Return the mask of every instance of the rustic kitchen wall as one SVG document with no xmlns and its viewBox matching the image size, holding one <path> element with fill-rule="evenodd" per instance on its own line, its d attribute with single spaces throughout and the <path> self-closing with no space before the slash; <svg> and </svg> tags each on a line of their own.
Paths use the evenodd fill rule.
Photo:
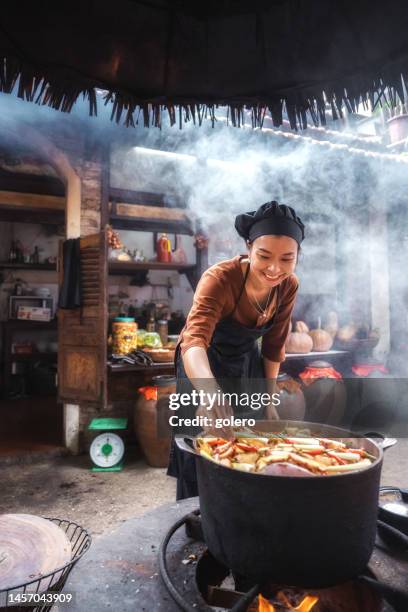
<svg viewBox="0 0 408 612">
<path fill-rule="evenodd" d="M 22 223 L 6 223 L 0 222 L 0 238 L 1 252 L 0 261 L 8 261 L 11 242 L 18 240 L 30 253 L 34 251 L 35 246 L 39 246 L 40 262 L 44 261 L 49 257 L 56 257 L 58 252 L 58 241 L 63 237 L 56 234 L 54 225 L 51 231 L 51 225 L 45 229 L 43 225 Z M 8 317 L 8 298 L 18 280 L 22 282 L 24 290 L 29 289 L 34 291 L 42 287 L 48 287 L 56 305 L 58 294 L 57 275 L 56 271 L 28 270 L 17 270 L 3 269 L 4 282 L 0 289 L 0 320 L 5 321 Z"/>
</svg>

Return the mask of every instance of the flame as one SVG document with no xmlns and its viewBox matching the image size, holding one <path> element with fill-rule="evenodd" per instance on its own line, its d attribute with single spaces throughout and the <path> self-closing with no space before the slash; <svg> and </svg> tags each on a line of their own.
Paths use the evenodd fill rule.
<svg viewBox="0 0 408 612">
<path fill-rule="evenodd" d="M 277 596 L 280 601 L 286 606 L 288 611 L 293 612 L 310 612 L 318 600 L 318 597 L 310 595 L 305 596 L 301 603 L 294 607 L 291 604 L 285 594 L 281 590 Z M 258 612 L 277 612 L 276 608 L 265 598 L 260 594 L 258 596 Z"/>
<path fill-rule="evenodd" d="M 298 606 L 293 609 L 297 611 L 298 612 L 309 612 L 314 606 L 317 602 L 319 597 L 308 595 L 302 601 Z"/>
<path fill-rule="evenodd" d="M 275 612 L 275 607 L 265 598 L 260 594 L 258 596 L 258 612 Z"/>
</svg>

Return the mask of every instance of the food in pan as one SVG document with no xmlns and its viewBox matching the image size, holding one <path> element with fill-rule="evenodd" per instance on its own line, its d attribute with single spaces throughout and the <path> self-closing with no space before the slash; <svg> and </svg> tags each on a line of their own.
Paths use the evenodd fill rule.
<svg viewBox="0 0 408 612">
<path fill-rule="evenodd" d="M 343 441 L 320 437 L 295 437 L 284 433 L 276 434 L 265 433 L 261 436 L 253 436 L 247 433 L 235 433 L 236 437 L 231 440 L 207 436 L 196 439 L 196 447 L 200 455 L 225 467 L 236 469 L 247 472 L 274 475 L 286 475 L 303 476 L 340 474 L 364 469 L 370 466 L 376 458 L 361 448 L 352 448 Z"/>
</svg>

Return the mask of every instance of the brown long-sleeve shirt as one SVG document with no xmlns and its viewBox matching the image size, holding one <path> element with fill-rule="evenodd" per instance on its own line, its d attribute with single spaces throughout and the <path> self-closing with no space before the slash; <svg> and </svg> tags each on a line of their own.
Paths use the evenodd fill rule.
<svg viewBox="0 0 408 612">
<path fill-rule="evenodd" d="M 240 261 L 246 256 L 241 255 L 219 263 L 209 268 L 202 276 L 195 292 L 192 307 L 187 318 L 186 324 L 181 333 L 181 353 L 194 346 L 198 346 L 208 349 L 217 322 L 231 315 L 240 292 L 244 279 Z M 298 286 L 297 276 L 293 274 L 279 285 L 279 306 L 277 312 L 277 286 L 273 290 L 271 300 L 266 312 L 267 317 L 263 318 L 251 302 L 244 288 L 240 299 L 233 315 L 233 319 L 244 325 L 253 327 L 262 325 L 264 320 L 269 321 L 276 312 L 273 327 L 262 337 L 262 355 L 273 362 L 281 362 L 285 360 L 285 353 L 284 346 L 290 327 L 290 321 Z"/>
</svg>

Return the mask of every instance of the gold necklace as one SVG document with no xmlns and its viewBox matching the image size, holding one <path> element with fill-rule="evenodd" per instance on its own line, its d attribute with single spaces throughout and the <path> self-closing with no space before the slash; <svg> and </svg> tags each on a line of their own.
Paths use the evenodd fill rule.
<svg viewBox="0 0 408 612">
<path fill-rule="evenodd" d="M 267 317 L 266 312 L 269 306 L 272 290 L 272 286 L 269 291 L 268 297 L 266 303 L 265 308 L 263 309 L 255 296 L 255 294 L 253 297 L 256 303 L 256 306 L 250 299 L 250 302 L 254 307 L 261 315 L 262 319 L 263 318 Z"/>
<path fill-rule="evenodd" d="M 262 318 L 264 318 L 268 315 L 266 315 L 267 308 L 268 310 L 271 295 L 272 289 L 272 287 L 269 292 L 268 298 L 264 309 L 262 309 L 262 308 L 255 296 L 253 296 L 256 302 L 257 307 L 253 304 L 258 312 L 261 314 Z"/>
<path fill-rule="evenodd" d="M 265 308 L 263 309 L 255 296 L 255 294 L 253 297 L 256 303 L 256 304 L 253 303 L 251 299 L 249 299 L 249 295 L 247 292 L 248 298 L 248 299 L 251 304 L 255 309 L 261 316 L 263 318 L 267 317 L 266 312 L 269 306 L 272 290 L 272 286 L 269 291 L 268 297 L 266 303 Z M 248 267 L 250 265 L 249 261 L 248 263 Z"/>
</svg>

